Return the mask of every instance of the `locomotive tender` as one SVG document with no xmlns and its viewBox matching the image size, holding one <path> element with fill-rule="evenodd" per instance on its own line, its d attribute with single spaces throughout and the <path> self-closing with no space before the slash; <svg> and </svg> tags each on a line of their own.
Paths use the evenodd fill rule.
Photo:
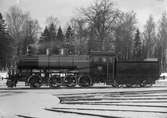
<svg viewBox="0 0 167 118">
<path fill-rule="evenodd" d="M 148 84 L 152 84 L 159 78 L 160 72 L 160 65 L 158 60 L 150 61 L 118 61 L 115 55 L 109 52 L 90 52 L 89 55 L 28 55 L 19 57 L 19 58 L 16 64 L 16 67 L 9 69 L 9 77 L 7 81 L 7 86 L 12 87 L 16 86 L 17 82 L 21 81 L 26 83 L 24 84 L 33 88 L 40 88 L 43 84 L 54 88 L 62 86 L 73 87 L 77 85 L 84 87 L 88 87 L 98 82 L 104 82 L 110 84 L 114 87 L 119 87 L 120 85 L 124 85 L 129 87 L 134 85 L 145 86 Z"/>
</svg>

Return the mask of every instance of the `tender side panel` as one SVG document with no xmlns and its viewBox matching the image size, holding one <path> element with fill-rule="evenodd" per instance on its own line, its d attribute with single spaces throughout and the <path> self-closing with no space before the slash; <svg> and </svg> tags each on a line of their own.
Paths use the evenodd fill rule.
<svg viewBox="0 0 167 118">
<path fill-rule="evenodd" d="M 139 62 L 133 61 L 119 61 L 118 63 L 117 61 L 116 70 L 116 79 L 118 83 L 123 84 L 131 83 L 132 84 L 139 83 L 145 80 L 149 83 L 151 83 L 155 81 L 157 78 L 158 80 L 159 74 L 159 65 L 158 61 L 137 61 Z"/>
</svg>

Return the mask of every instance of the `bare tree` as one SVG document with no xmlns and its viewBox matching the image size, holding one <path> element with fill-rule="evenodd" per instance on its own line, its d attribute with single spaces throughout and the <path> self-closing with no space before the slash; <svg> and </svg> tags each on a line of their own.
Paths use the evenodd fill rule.
<svg viewBox="0 0 167 118">
<path fill-rule="evenodd" d="M 24 36 L 22 44 L 23 44 L 22 47 L 22 51 L 23 53 L 21 54 L 25 54 L 26 52 L 27 47 L 30 46 L 35 48 L 37 45 L 39 34 L 41 29 L 37 20 L 34 20 L 30 19 L 26 21 L 24 26 L 23 29 Z"/>
<path fill-rule="evenodd" d="M 145 49 L 144 47 L 145 55 L 148 59 L 149 58 L 153 58 L 155 56 L 156 42 L 156 35 L 155 28 L 155 24 L 154 20 L 152 16 L 151 15 L 146 23 L 145 27 L 144 28 L 144 34 L 143 32 L 144 36 L 144 45 Z"/>
<path fill-rule="evenodd" d="M 30 14 L 26 12 L 24 13 L 21 9 L 16 6 L 12 6 L 9 10 L 6 15 L 6 19 L 7 23 L 10 36 L 15 40 L 16 54 L 17 55 L 24 54 L 25 52 L 25 43 L 27 47 L 28 43 L 29 42 L 33 43 L 31 41 L 36 39 L 37 38 L 37 34 L 39 31 L 39 25 L 37 21 L 31 19 Z"/>
<path fill-rule="evenodd" d="M 80 13 L 82 14 L 81 18 L 86 22 L 89 27 L 91 34 L 93 33 L 94 35 L 93 37 L 97 39 L 97 40 L 101 42 L 101 49 L 99 50 L 104 50 L 105 48 L 104 44 L 105 42 L 110 36 L 109 36 L 113 30 L 113 28 L 114 28 L 120 13 L 119 10 L 115 9 L 113 4 L 114 3 L 109 0 L 99 0 L 101 1 L 96 1 L 88 7 L 86 8 L 81 8 Z"/>
<path fill-rule="evenodd" d="M 73 35 L 71 39 L 71 43 L 74 47 L 75 48 L 74 50 L 75 54 L 86 54 L 88 50 L 87 47 L 88 40 L 89 34 L 88 27 L 85 25 L 87 25 L 84 19 L 80 18 L 72 18 L 70 22 L 70 25 L 72 29 Z"/>
<path fill-rule="evenodd" d="M 158 37 L 160 41 L 161 52 L 161 56 L 162 70 L 165 71 L 166 71 L 166 66 L 167 62 L 166 64 L 167 56 L 166 58 L 167 50 L 167 39 L 166 41 L 167 33 L 167 16 L 166 12 L 162 14 L 162 18 L 161 18 L 158 32 Z"/>
<path fill-rule="evenodd" d="M 122 59 L 128 59 L 132 58 L 133 48 L 134 47 L 133 44 L 134 35 L 136 30 L 136 18 L 135 13 L 131 12 L 127 13 L 121 13 L 119 21 L 118 20 L 117 25 L 115 29 L 115 42 L 114 40 L 115 48 L 115 53 L 118 54 L 119 58 Z"/>
<path fill-rule="evenodd" d="M 46 19 L 46 23 L 48 27 L 52 25 L 54 25 L 54 27 L 57 31 L 58 27 L 59 21 L 57 17 L 50 16 Z"/>
<path fill-rule="evenodd" d="M 23 37 L 23 28 L 28 18 L 29 20 L 29 14 L 27 13 L 24 14 L 22 10 L 15 6 L 11 7 L 6 15 L 6 19 L 8 27 L 8 29 L 9 33 L 14 40 L 15 40 L 16 54 L 19 55 L 21 50 L 21 44 Z"/>
</svg>

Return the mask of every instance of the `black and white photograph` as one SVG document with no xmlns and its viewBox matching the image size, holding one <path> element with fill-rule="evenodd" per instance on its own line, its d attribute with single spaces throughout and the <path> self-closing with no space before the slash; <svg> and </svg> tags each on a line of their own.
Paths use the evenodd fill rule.
<svg viewBox="0 0 167 118">
<path fill-rule="evenodd" d="M 0 0 L 0 118 L 167 118 L 167 0 L 75 0 Z"/>
</svg>

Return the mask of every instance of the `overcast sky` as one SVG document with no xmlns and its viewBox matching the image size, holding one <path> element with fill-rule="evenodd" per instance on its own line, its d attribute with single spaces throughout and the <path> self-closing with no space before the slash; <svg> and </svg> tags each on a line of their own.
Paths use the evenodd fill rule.
<svg viewBox="0 0 167 118">
<path fill-rule="evenodd" d="M 70 19 L 70 18 L 76 14 L 75 12 L 76 8 L 85 7 L 89 5 L 90 3 L 94 1 L 95 0 L 0 0 L 0 13 L 1 11 L 4 15 L 7 10 L 8 10 L 10 6 L 14 5 L 18 5 L 20 7 L 25 11 L 29 11 L 32 17 L 38 20 L 41 25 L 44 26 L 46 19 L 49 16 L 54 16 L 59 18 L 60 24 L 65 25 Z M 138 21 L 140 27 L 144 25 L 150 14 L 152 14 L 154 17 L 156 21 L 158 20 L 163 11 L 164 12 L 167 8 L 167 0 L 111 0 L 115 2 L 115 6 L 124 11 L 132 11 L 132 10 L 137 13 L 136 14 Z"/>
</svg>

